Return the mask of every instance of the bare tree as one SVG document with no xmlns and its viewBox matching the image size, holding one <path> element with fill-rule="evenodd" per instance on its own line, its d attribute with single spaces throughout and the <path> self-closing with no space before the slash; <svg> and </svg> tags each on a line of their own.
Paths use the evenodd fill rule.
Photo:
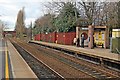
<svg viewBox="0 0 120 80">
<path fill-rule="evenodd" d="M 0 19 L 0 37 L 2 37 L 4 26 L 2 21 Z"/>
<path fill-rule="evenodd" d="M 117 19 L 118 21 L 117 17 L 118 19 L 117 8 L 117 3 L 115 2 L 78 2 L 79 10 L 82 17 L 87 19 L 90 25 L 105 25 L 110 27 L 114 27 L 117 26 Z"/>
<path fill-rule="evenodd" d="M 99 8 L 98 5 L 100 3 L 96 2 L 88 2 L 80 1 L 82 2 L 78 2 L 78 5 L 80 13 L 82 17 L 87 19 L 90 26 L 91 25 L 95 25 L 95 19 L 97 18 L 96 15 L 98 15 Z"/>
<path fill-rule="evenodd" d="M 55 15 L 53 15 L 49 13 L 47 14 L 46 14 L 43 16 L 38 18 L 35 22 L 34 30 L 34 34 L 43 33 L 47 32 L 51 32 L 54 31 L 54 27 L 55 28 L 52 24 L 52 20 L 54 16 Z"/>
<path fill-rule="evenodd" d="M 16 24 L 15 29 L 18 37 L 23 37 L 23 34 L 25 34 L 25 27 L 24 18 L 25 20 L 24 8 L 18 12 Z"/>
<path fill-rule="evenodd" d="M 86 23 L 88 24 L 86 25 L 105 25 L 110 27 L 114 27 L 118 25 L 118 16 L 117 12 L 118 6 L 116 2 L 100 2 L 96 1 L 92 2 L 86 2 L 82 1 L 78 2 L 72 1 L 74 2 L 70 2 L 75 4 L 77 9 L 79 9 L 80 16 L 80 20 L 77 21 L 80 21 Z M 61 11 L 63 7 L 64 5 L 65 7 L 66 2 L 50 2 L 46 5 L 45 5 L 49 12 L 56 14 L 59 14 Z M 75 18 L 77 19 L 77 17 Z"/>
<path fill-rule="evenodd" d="M 47 13 L 54 14 L 59 14 L 62 8 L 65 4 L 65 2 L 49 2 L 43 5 L 46 7 Z"/>
<path fill-rule="evenodd" d="M 104 3 L 101 11 L 100 12 L 100 21 L 101 19 L 100 24 L 105 25 L 111 27 L 115 27 L 119 24 L 117 23 L 118 21 L 117 7 L 117 3 L 115 2 L 111 2 L 113 3 L 110 2 L 108 3 Z"/>
</svg>

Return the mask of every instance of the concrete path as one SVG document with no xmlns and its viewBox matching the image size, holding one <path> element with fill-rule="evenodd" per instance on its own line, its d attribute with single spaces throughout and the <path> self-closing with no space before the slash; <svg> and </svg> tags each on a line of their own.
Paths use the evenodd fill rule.
<svg viewBox="0 0 120 80">
<path fill-rule="evenodd" d="M 0 79 L 4 78 L 4 67 L 5 69 L 4 65 L 5 67 L 4 62 L 4 56 L 5 50 L 5 46 L 4 42 L 0 36 Z"/>
</svg>

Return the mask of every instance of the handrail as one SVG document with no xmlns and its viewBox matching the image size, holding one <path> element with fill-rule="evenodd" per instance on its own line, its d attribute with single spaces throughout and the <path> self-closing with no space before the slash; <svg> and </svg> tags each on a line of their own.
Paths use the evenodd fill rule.
<svg viewBox="0 0 120 80">
<path fill-rule="evenodd" d="M 120 50 L 119 52 L 118 48 L 116 48 L 117 53 L 119 53 L 120 55 Z"/>
</svg>

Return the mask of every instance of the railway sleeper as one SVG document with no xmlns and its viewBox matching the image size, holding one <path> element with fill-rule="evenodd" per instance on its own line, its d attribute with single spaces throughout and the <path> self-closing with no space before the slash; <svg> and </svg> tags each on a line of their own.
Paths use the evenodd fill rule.
<svg viewBox="0 0 120 80">
<path fill-rule="evenodd" d="M 56 75 L 58 74 L 56 74 L 51 71 L 47 69 L 49 68 L 45 68 L 47 67 L 42 64 L 43 63 L 37 62 L 39 61 L 34 58 L 32 58 L 34 57 L 29 54 L 28 53 L 28 52 L 23 49 L 15 43 L 12 43 L 16 48 L 20 54 L 25 60 L 28 64 L 38 77 L 38 78 L 42 79 L 43 78 L 54 78 L 52 79 L 57 78 L 58 78 L 60 77 Z M 61 77 L 61 79 L 62 79 L 62 78 Z"/>
<path fill-rule="evenodd" d="M 77 52 L 66 50 L 67 49 L 63 49 L 55 47 L 54 48 L 54 49 L 62 51 L 60 50 L 64 51 L 63 52 L 71 54 L 72 52 L 72 55 L 77 55 L 77 57 L 81 58 L 90 62 L 100 64 L 102 66 L 108 66 L 106 67 L 111 66 L 110 64 L 112 63 L 109 63 L 110 61 L 103 60 L 105 59 L 100 57 L 94 57 L 89 55 L 81 54 L 76 53 L 78 54 L 75 53 Z M 41 44 L 38 45 L 41 45 L 42 46 Z M 43 47 L 44 46 L 45 46 L 44 44 Z M 117 63 L 116 65 L 118 65 Z M 113 67 L 113 66 L 112 65 L 112 67 Z M 116 68 L 116 67 L 115 66 L 115 68 Z"/>
</svg>

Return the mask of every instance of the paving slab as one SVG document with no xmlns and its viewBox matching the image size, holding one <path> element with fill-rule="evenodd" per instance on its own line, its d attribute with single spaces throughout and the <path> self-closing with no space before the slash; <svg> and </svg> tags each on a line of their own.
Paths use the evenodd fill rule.
<svg viewBox="0 0 120 80">
<path fill-rule="evenodd" d="M 22 57 L 15 48 L 9 40 L 7 40 L 8 49 L 11 62 L 12 71 L 13 75 L 13 78 L 37 78 L 37 77 L 28 65 Z"/>
<path fill-rule="evenodd" d="M 87 47 L 83 48 L 70 45 L 64 45 L 53 43 L 46 42 L 38 41 L 33 41 L 35 40 L 31 41 L 32 42 L 38 43 L 50 46 L 63 48 L 66 49 L 70 50 L 75 51 L 80 54 L 84 53 L 87 54 L 96 56 L 110 59 L 118 61 L 120 61 L 120 54 L 112 53 L 111 53 L 109 49 L 102 49 L 100 48 L 90 49 Z"/>
</svg>

